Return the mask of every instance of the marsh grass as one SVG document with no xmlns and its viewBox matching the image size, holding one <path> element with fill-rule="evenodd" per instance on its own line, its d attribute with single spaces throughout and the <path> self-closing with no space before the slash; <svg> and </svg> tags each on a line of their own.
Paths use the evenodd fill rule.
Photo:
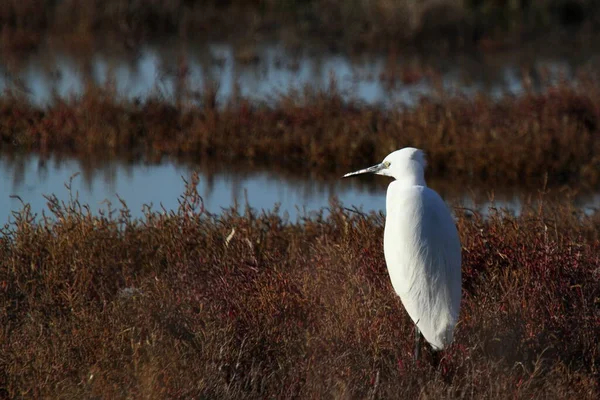
<svg viewBox="0 0 600 400">
<path fill-rule="evenodd" d="M 587 217 L 566 204 L 527 209 L 517 218 L 499 209 L 486 218 L 457 209 L 457 222 L 463 246 L 463 295 L 461 316 L 453 345 L 445 352 L 439 370 L 432 369 L 427 358 L 414 365 L 412 358 L 413 327 L 391 287 L 382 253 L 383 215 L 348 211 L 333 201 L 327 213 L 296 223 L 288 222 L 275 212 L 258 213 L 249 208 L 210 215 L 203 208 L 193 177 L 181 198 L 179 209 L 171 212 L 146 210 L 144 218 L 133 221 L 125 203 L 100 215 L 92 213 L 74 197 L 63 204 L 51 195 L 44 216 L 32 216 L 27 206 L 0 232 L 0 389 L 3 397 L 101 398 L 292 398 L 332 397 L 337 398 L 597 398 L 600 393 L 600 286 L 600 221 L 597 213 Z"/>
<path fill-rule="evenodd" d="M 0 145 L 4 152 L 39 152 L 43 158 L 50 155 L 69 156 L 89 161 L 122 158 L 136 160 L 158 161 L 166 157 L 203 164 L 228 165 L 242 164 L 248 169 L 256 167 L 313 173 L 326 178 L 338 177 L 345 172 L 380 161 L 391 151 L 406 146 L 422 147 L 428 155 L 430 177 L 452 181 L 524 186 L 538 184 L 547 176 L 549 185 L 555 187 L 565 184 L 588 188 L 596 187 L 600 182 L 600 144 L 599 139 L 600 87 L 597 77 L 581 76 L 578 84 L 556 83 L 540 94 L 527 90 L 519 96 L 507 96 L 499 100 L 483 95 L 468 98 L 443 92 L 421 100 L 415 107 L 382 107 L 366 105 L 339 91 L 333 79 L 329 88 L 295 90 L 275 95 L 269 101 L 259 102 L 237 95 L 224 102 L 217 101 L 218 88 L 210 85 L 198 91 L 183 89 L 175 101 L 156 95 L 143 100 L 127 100 L 111 89 L 88 86 L 81 96 L 66 99 L 56 98 L 52 104 L 44 107 L 34 105 L 25 97 L 9 93 L 0 98 Z M 180 87 L 187 87 L 187 76 L 181 76 Z"/>
</svg>

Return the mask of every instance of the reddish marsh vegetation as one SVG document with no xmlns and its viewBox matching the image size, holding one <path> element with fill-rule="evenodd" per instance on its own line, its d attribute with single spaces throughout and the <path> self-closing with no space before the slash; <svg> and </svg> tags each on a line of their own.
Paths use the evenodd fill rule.
<svg viewBox="0 0 600 400">
<path fill-rule="evenodd" d="M 268 104 L 258 104 L 239 97 L 218 106 L 214 88 L 198 93 L 195 101 L 180 100 L 177 106 L 156 97 L 140 102 L 124 100 L 109 90 L 90 88 L 80 97 L 69 101 L 57 99 L 54 104 L 45 108 L 34 106 L 22 98 L 0 97 L 0 142 L 3 149 L 13 151 L 35 151 L 44 154 L 51 152 L 90 160 L 118 156 L 129 158 L 144 157 L 153 161 L 167 155 L 201 163 L 211 161 L 232 164 L 239 163 L 290 170 L 310 170 L 329 177 L 378 161 L 395 149 L 411 145 L 424 149 L 430 158 L 429 173 L 436 178 L 452 177 L 453 181 L 491 182 L 497 184 L 538 184 L 547 173 L 550 185 L 573 184 L 594 187 L 600 183 L 600 85 L 592 78 L 574 88 L 559 84 L 543 94 L 527 93 L 519 97 L 497 101 L 485 96 L 470 99 L 441 95 L 439 99 L 424 99 L 414 108 L 392 108 L 388 110 L 345 99 L 334 87 L 325 91 L 306 90 L 279 96 Z"/>
<path fill-rule="evenodd" d="M 4 397 L 108 397 L 312 398 L 325 396 L 351 398 L 435 398 L 458 397 L 493 398 L 537 397 L 552 398 L 597 398 L 600 393 L 600 286 L 600 221 L 597 214 L 585 217 L 566 205 L 526 211 L 518 218 L 498 211 L 488 219 L 458 215 L 458 225 L 463 244 L 463 308 L 454 344 L 446 351 L 439 370 L 412 362 L 413 327 L 391 288 L 382 254 L 383 216 L 352 213 L 332 204 L 329 216 L 292 225 L 273 213 L 229 212 L 217 217 L 202 213 L 201 201 L 190 185 L 178 211 L 167 215 L 148 211 L 144 219 L 132 222 L 126 208 L 96 218 L 75 202 L 60 204 L 49 198 L 49 220 L 33 219 L 25 210 L 14 224 L 4 228 L 0 237 L 0 388 Z"/>
</svg>

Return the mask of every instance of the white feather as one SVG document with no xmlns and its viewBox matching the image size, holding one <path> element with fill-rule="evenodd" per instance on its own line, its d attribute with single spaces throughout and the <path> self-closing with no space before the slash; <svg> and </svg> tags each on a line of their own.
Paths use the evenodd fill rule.
<svg viewBox="0 0 600 400">
<path fill-rule="evenodd" d="M 445 349 L 451 342 L 459 315 L 461 295 L 461 247 L 457 229 L 447 206 L 438 194 L 427 186 L 424 178 L 425 158 L 422 151 L 414 148 L 405 148 L 389 154 L 381 164 L 346 175 L 350 176 L 360 173 L 370 172 L 395 178 L 388 188 L 386 202 L 387 211 L 384 238 L 384 253 L 392 284 L 409 315 L 427 341 L 437 350 Z"/>
<path fill-rule="evenodd" d="M 426 186 L 424 175 L 425 160 L 421 150 L 407 148 L 393 153 L 383 161 L 389 163 L 387 173 L 397 179 L 389 185 L 386 200 L 387 213 L 384 237 L 384 250 L 386 262 L 393 286 L 409 315 L 427 341 L 436 349 L 443 349 L 451 343 L 459 314 L 461 294 L 461 247 L 456 226 L 446 205 L 438 194 Z"/>
<path fill-rule="evenodd" d="M 384 237 L 384 252 L 392 284 L 408 313 L 427 341 L 436 349 L 443 349 L 452 342 L 454 328 L 458 320 L 461 294 L 461 249 L 457 231 L 446 205 L 437 193 L 425 186 L 402 187 L 396 180 L 389 185 L 387 197 L 387 213 Z"/>
</svg>

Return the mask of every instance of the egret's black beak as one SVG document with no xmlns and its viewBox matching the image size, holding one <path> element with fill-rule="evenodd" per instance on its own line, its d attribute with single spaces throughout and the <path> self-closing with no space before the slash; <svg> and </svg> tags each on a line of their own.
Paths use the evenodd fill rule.
<svg viewBox="0 0 600 400">
<path fill-rule="evenodd" d="M 387 168 L 386 164 L 382 162 L 373 166 L 353 172 L 348 173 L 343 176 L 342 178 L 344 178 L 357 175 L 369 173 L 376 173 L 382 170 L 383 169 Z"/>
</svg>

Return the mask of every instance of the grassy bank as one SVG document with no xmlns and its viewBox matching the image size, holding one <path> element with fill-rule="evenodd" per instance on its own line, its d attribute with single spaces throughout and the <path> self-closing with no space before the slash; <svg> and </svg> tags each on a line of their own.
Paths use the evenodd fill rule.
<svg viewBox="0 0 600 400">
<path fill-rule="evenodd" d="M 166 36 L 174 36 L 179 38 L 204 37 L 214 40 L 235 37 L 240 41 L 257 42 L 267 37 L 282 40 L 289 45 L 296 46 L 305 41 L 317 41 L 331 48 L 349 51 L 378 50 L 407 46 L 449 48 L 470 48 L 478 45 L 484 48 L 492 48 L 512 43 L 517 44 L 524 38 L 547 35 L 549 31 L 566 30 L 569 37 L 578 32 L 594 34 L 600 13 L 599 7 L 591 0 L 476 1 L 460 0 L 421 1 L 357 0 L 224 1 L 214 0 L 195 1 L 183 0 L 140 2 L 117 0 L 80 2 L 72 0 L 57 1 L 47 0 L 30 1 L 6 0 L 0 7 L 0 24 L 3 28 L 1 37 L 2 49 L 7 52 L 32 50 L 48 40 L 62 42 L 72 47 L 88 50 L 101 43 L 119 44 L 126 48 L 135 48 L 142 42 Z"/>
<path fill-rule="evenodd" d="M 485 183 L 523 186 L 533 183 L 537 188 L 547 174 L 549 187 L 569 184 L 573 186 L 596 187 L 600 182 L 600 86 L 595 79 L 585 79 L 575 88 L 558 84 L 543 94 L 526 93 L 519 97 L 508 97 L 498 101 L 482 95 L 473 99 L 443 95 L 436 99 L 424 99 L 414 108 L 392 108 L 388 110 L 349 100 L 335 89 L 317 91 L 308 89 L 275 97 L 269 104 L 260 104 L 238 96 L 224 104 L 217 104 L 215 90 L 207 89 L 190 97 L 186 94 L 177 105 L 154 97 L 143 101 L 126 101 L 108 89 L 88 88 L 82 96 L 71 100 L 58 99 L 49 107 L 35 106 L 23 98 L 7 96 L 0 97 L 0 143 L 4 152 L 31 152 L 72 156 L 90 161 L 116 158 L 159 160 L 165 156 L 217 166 L 243 164 L 248 170 L 254 166 L 299 171 L 310 171 L 327 178 L 337 178 L 343 173 L 378 161 L 395 149 L 406 146 L 422 147 L 428 154 L 430 177 L 463 182 Z"/>
<path fill-rule="evenodd" d="M 448 397 L 493 398 L 596 398 L 600 393 L 600 349 L 597 342 L 600 332 L 600 220 L 597 214 L 585 218 L 566 205 L 526 211 L 518 219 L 498 212 L 486 220 L 459 214 L 458 225 L 463 245 L 463 303 L 454 344 L 446 351 L 439 370 L 433 370 L 427 361 L 412 363 L 413 327 L 390 286 L 382 253 L 383 218 L 378 215 L 364 216 L 332 206 L 330 216 L 298 224 L 287 223 L 274 214 L 226 213 L 218 217 L 204 214 L 197 194 L 189 189 L 178 211 L 167 215 L 149 211 L 142 221 L 131 221 L 125 208 L 104 217 L 92 217 L 78 203 L 58 204 L 50 197 L 48 219 L 33 221 L 26 211 L 0 234 L 0 390 L 2 397 L 131 398 L 199 397 L 218 398 L 318 398 L 444 398 Z"/>
</svg>

